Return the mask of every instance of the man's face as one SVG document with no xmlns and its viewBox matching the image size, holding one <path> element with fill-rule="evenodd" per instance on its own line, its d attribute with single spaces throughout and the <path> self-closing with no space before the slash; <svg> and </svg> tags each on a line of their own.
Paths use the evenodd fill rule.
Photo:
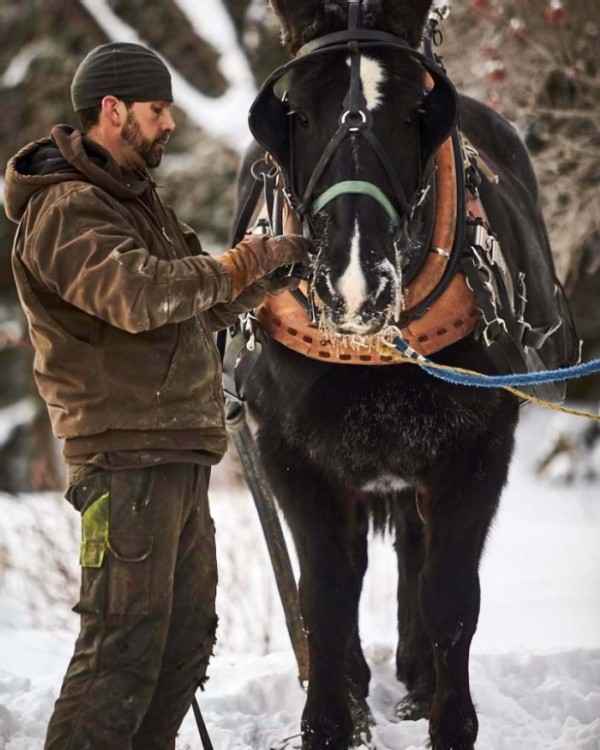
<svg viewBox="0 0 600 750">
<path fill-rule="evenodd" d="M 130 149 L 131 166 L 142 168 L 157 168 L 161 162 L 165 147 L 170 135 L 175 129 L 175 125 L 171 111 L 171 104 L 163 101 L 156 102 L 137 102 L 131 105 L 121 130 L 121 137 Z"/>
</svg>

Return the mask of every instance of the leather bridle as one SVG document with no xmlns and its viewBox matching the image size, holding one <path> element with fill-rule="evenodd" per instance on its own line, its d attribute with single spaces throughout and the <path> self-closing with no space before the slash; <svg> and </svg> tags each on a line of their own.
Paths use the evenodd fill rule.
<svg viewBox="0 0 600 750">
<path fill-rule="evenodd" d="M 250 127 L 256 139 L 272 154 L 282 170 L 285 183 L 284 192 L 291 206 L 299 218 L 305 220 L 314 233 L 313 219 L 332 201 L 343 195 L 358 194 L 370 196 L 382 207 L 396 231 L 401 232 L 412 218 L 416 208 L 422 203 L 430 188 L 432 172 L 432 157 L 436 149 L 448 136 L 455 127 L 457 115 L 457 96 L 453 86 L 437 64 L 410 46 L 404 39 L 385 32 L 361 28 L 363 0 L 349 0 L 349 18 L 347 30 L 325 35 L 303 46 L 293 60 L 275 71 L 266 81 L 250 112 Z M 419 175 L 417 189 L 408 197 L 398 174 L 385 148 L 374 132 L 372 115 L 366 106 L 361 84 L 361 51 L 375 49 L 393 49 L 414 59 L 428 72 L 434 83 L 434 89 L 426 96 L 444 100 L 438 103 L 432 115 L 435 119 L 435 136 L 429 139 L 429 147 L 419 161 Z M 277 148 L 272 141 L 277 123 L 264 124 L 261 109 L 265 97 L 274 96 L 276 85 L 281 89 L 284 77 L 301 63 L 318 57 L 346 51 L 350 62 L 350 83 L 336 132 L 332 136 L 315 167 L 302 195 L 298 194 L 291 155 L 293 139 L 292 125 L 288 123 L 287 148 Z M 390 200 L 383 190 L 372 182 L 357 180 L 348 180 L 336 183 L 319 195 L 315 195 L 317 186 L 327 167 L 344 140 L 355 133 L 368 142 L 379 159 L 390 185 L 394 201 Z M 284 107 L 287 103 L 287 92 L 283 91 L 278 98 Z"/>
</svg>

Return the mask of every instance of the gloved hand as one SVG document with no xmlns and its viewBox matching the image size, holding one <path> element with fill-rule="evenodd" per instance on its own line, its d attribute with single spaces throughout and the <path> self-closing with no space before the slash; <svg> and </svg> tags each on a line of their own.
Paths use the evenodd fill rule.
<svg viewBox="0 0 600 750">
<path fill-rule="evenodd" d="M 292 291 L 298 288 L 301 282 L 301 278 L 294 276 L 279 276 L 274 273 L 259 280 L 258 284 L 260 285 L 266 294 L 273 296 L 278 296 L 285 292 Z"/>
<path fill-rule="evenodd" d="M 233 299 L 246 287 L 282 266 L 288 266 L 296 263 L 308 265 L 309 261 L 308 251 L 310 247 L 310 243 L 299 235 L 286 235 L 279 237 L 251 236 L 243 240 L 234 248 L 215 258 L 226 269 L 231 277 L 232 291 Z"/>
</svg>

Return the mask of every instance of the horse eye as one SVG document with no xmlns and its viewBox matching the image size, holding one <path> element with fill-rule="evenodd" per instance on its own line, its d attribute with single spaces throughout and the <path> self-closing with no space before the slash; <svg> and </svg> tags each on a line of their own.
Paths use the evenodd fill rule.
<svg viewBox="0 0 600 750">
<path fill-rule="evenodd" d="M 290 110 L 289 115 L 293 117 L 302 127 L 309 127 L 309 122 L 308 117 L 301 111 L 297 110 Z"/>
</svg>

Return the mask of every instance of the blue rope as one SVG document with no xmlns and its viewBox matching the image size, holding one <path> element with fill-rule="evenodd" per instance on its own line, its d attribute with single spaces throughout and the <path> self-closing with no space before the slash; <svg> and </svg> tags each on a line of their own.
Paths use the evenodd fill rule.
<svg viewBox="0 0 600 750">
<path fill-rule="evenodd" d="M 486 375 L 462 373 L 428 367 L 427 363 L 432 364 L 427 358 L 420 355 L 405 342 L 400 336 L 392 341 L 397 350 L 420 363 L 423 370 L 437 378 L 453 384 L 485 388 L 516 387 L 571 380 L 598 373 L 600 372 L 600 359 L 595 359 L 585 363 L 555 370 L 508 375 L 498 375 L 490 376 Z"/>
</svg>

